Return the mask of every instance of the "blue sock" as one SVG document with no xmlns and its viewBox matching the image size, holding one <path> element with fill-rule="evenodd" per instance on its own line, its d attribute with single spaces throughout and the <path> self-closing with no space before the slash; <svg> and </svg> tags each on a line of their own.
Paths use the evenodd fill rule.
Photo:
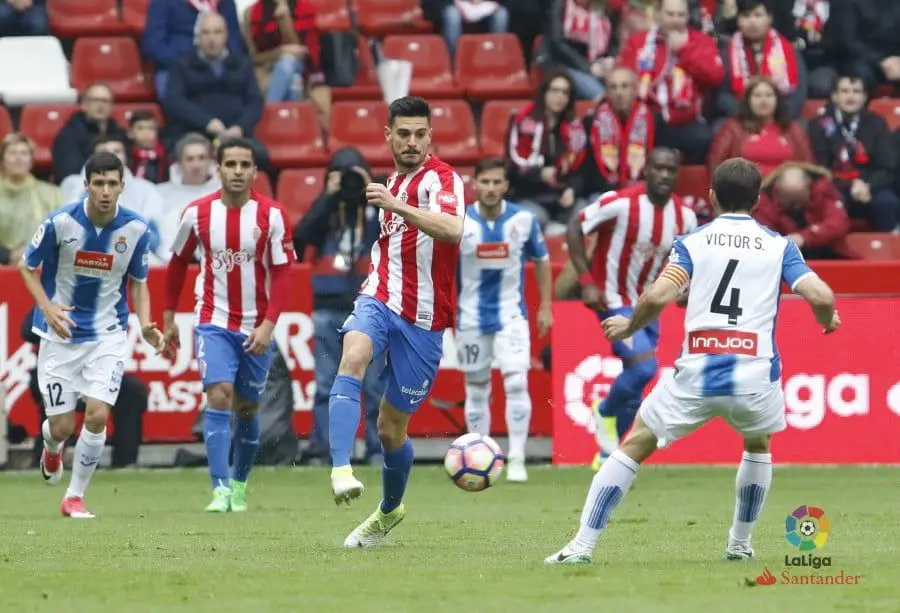
<svg viewBox="0 0 900 613">
<path fill-rule="evenodd" d="M 256 459 L 259 447 L 260 424 L 258 414 L 249 419 L 237 419 L 234 434 L 234 456 L 233 477 L 234 481 L 246 482 Z"/>
<path fill-rule="evenodd" d="M 402 501 L 414 459 L 414 449 L 411 441 L 408 437 L 404 444 L 397 449 L 389 452 L 384 450 L 384 464 L 382 472 L 383 488 L 383 499 L 380 505 L 382 513 L 389 513 L 398 507 Z"/>
<path fill-rule="evenodd" d="M 331 390 L 329 400 L 329 441 L 333 467 L 339 467 L 349 465 L 356 434 L 360 420 L 360 396 L 362 383 L 359 379 L 346 375 L 337 375 Z"/>
<path fill-rule="evenodd" d="M 229 457 L 232 436 L 230 424 L 231 412 L 207 407 L 204 412 L 204 442 L 207 455 L 209 471 L 213 488 L 223 485 L 227 487 L 229 478 Z"/>
</svg>

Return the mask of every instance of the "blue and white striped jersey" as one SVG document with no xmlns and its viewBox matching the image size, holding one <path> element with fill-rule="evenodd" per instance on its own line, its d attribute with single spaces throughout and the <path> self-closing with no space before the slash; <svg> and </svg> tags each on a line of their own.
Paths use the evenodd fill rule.
<svg viewBox="0 0 900 613">
<path fill-rule="evenodd" d="M 685 325 L 685 339 L 681 354 L 675 364 L 675 383 L 692 393 L 702 396 L 726 396 L 758 393 L 767 389 L 781 377 L 781 360 L 775 340 L 775 325 L 779 307 L 782 280 L 793 289 L 807 275 L 815 274 L 805 262 L 798 248 L 792 241 L 761 225 L 748 215 L 723 214 L 711 222 L 676 240 L 668 262 L 682 269 L 690 283 Z"/>
<path fill-rule="evenodd" d="M 87 200 L 67 205 L 53 212 L 38 228 L 22 258 L 31 269 L 41 268 L 41 283 L 51 302 L 75 308 L 69 314 L 76 324 L 70 340 L 63 339 L 50 329 L 40 311 L 36 309 L 33 322 L 33 331 L 43 338 L 54 341 L 77 343 L 105 340 L 125 335 L 129 314 L 126 292 L 126 275 L 143 282 L 148 276 L 148 250 L 150 238 L 147 222 L 135 213 L 123 207 L 118 207 L 116 216 L 103 228 L 96 227 L 86 215 Z"/>
<path fill-rule="evenodd" d="M 479 329 L 484 334 L 496 333 L 513 320 L 527 318 L 524 296 L 524 265 L 527 260 L 546 260 L 549 256 L 537 219 L 533 214 L 504 200 L 502 214 L 491 222 L 480 215 L 478 203 L 467 208 L 462 236 L 458 269 L 458 303 L 457 330 Z"/>
</svg>

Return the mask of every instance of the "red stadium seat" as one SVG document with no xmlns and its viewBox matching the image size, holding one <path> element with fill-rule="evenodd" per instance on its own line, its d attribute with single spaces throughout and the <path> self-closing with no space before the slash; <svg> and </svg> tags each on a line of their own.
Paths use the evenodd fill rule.
<svg viewBox="0 0 900 613">
<path fill-rule="evenodd" d="M 900 127 L 900 101 L 894 99 L 884 98 L 882 99 L 875 99 L 870 102 L 869 106 L 869 110 L 874 113 L 881 115 L 885 120 L 890 130 L 894 130 Z"/>
<path fill-rule="evenodd" d="M 6 107 L 0 104 L 0 138 L 4 137 L 8 134 L 14 131 L 12 121 L 8 111 Z"/>
<path fill-rule="evenodd" d="M 152 113 L 156 119 L 159 126 L 165 125 L 165 119 L 161 109 L 157 103 L 126 103 L 124 104 L 115 104 L 112 110 L 112 116 L 119 124 L 127 129 L 129 121 L 133 113 L 140 111 L 148 111 Z"/>
<path fill-rule="evenodd" d="M 346 0 L 311 0 L 316 8 L 316 26 L 319 31 L 343 31 L 350 30 L 351 25 L 350 23 L 349 12 Z"/>
<path fill-rule="evenodd" d="M 565 235 L 548 237 L 545 240 L 548 250 L 551 262 L 557 262 L 564 263 L 568 261 L 568 254 Z"/>
<path fill-rule="evenodd" d="M 496 101 L 491 100 L 484 105 L 480 122 L 481 128 L 480 143 L 484 156 L 502 157 L 506 155 L 507 142 L 506 141 L 510 118 L 531 102 L 527 100 Z"/>
<path fill-rule="evenodd" d="M 147 11 L 151 0 L 123 0 L 122 9 L 122 21 L 131 36 L 140 37 L 144 31 Z"/>
<path fill-rule="evenodd" d="M 710 179 L 708 170 L 706 166 L 681 166 L 675 188 L 675 193 L 683 198 L 686 205 L 692 207 L 699 217 L 707 217 L 712 215 L 708 196 L 710 187 Z"/>
<path fill-rule="evenodd" d="M 334 104 L 331 111 L 328 150 L 334 152 L 343 147 L 355 147 L 372 166 L 387 166 L 393 164 L 393 158 L 390 150 L 384 139 L 384 127 L 387 121 L 387 104 L 379 101 L 362 101 L 358 102 L 339 102 Z"/>
<path fill-rule="evenodd" d="M 80 38 L 75 42 L 72 59 L 72 86 L 82 93 L 91 83 L 102 82 L 109 86 L 117 102 L 128 101 L 152 101 L 155 96 L 153 83 L 146 78 L 142 70 L 140 54 L 136 43 L 132 38 L 120 37 L 116 38 Z"/>
<path fill-rule="evenodd" d="M 575 112 L 578 117 L 585 117 L 596 108 L 598 102 L 591 100 L 578 100 L 575 104 Z"/>
<path fill-rule="evenodd" d="M 889 233 L 852 233 L 847 236 L 847 244 L 857 255 L 866 260 L 900 260 L 900 235 L 896 235 Z"/>
<path fill-rule="evenodd" d="M 252 188 L 267 198 L 273 198 L 273 191 L 270 178 L 269 178 L 268 174 L 262 171 L 258 171 L 257 176 L 253 183 Z"/>
<path fill-rule="evenodd" d="M 828 102 L 827 100 L 813 99 L 806 101 L 802 110 L 801 115 L 803 118 L 812 119 L 822 114 Z"/>
<path fill-rule="evenodd" d="M 468 98 L 475 100 L 502 99 L 528 97 L 532 92 L 520 42 L 514 34 L 491 34 L 487 35 L 464 35 L 460 38 L 456 54 L 456 83 L 464 89 Z"/>
<path fill-rule="evenodd" d="M 468 166 L 470 167 L 457 167 L 456 169 L 463 181 L 464 187 L 465 201 L 467 205 L 473 204 L 475 201 L 474 184 L 474 167 Z"/>
<path fill-rule="evenodd" d="M 46 3 L 52 33 L 62 38 L 75 38 L 85 36 L 113 36 L 124 33 L 126 28 L 119 16 L 117 0 L 51 0 Z"/>
<path fill-rule="evenodd" d="M 361 36 L 358 39 L 357 49 L 359 64 L 354 85 L 347 87 L 331 87 L 333 101 L 356 100 L 382 100 L 381 88 L 377 76 L 374 60 L 366 38 Z"/>
<path fill-rule="evenodd" d="M 79 110 L 78 105 L 32 105 L 23 107 L 20 119 L 20 131 L 28 135 L 35 143 L 35 154 L 34 159 L 35 167 L 41 170 L 46 170 L 51 167 L 52 159 L 51 152 L 53 141 L 57 133 L 75 112 Z M 56 180 L 61 180 L 65 177 L 57 177 Z"/>
<path fill-rule="evenodd" d="M 432 25 L 424 19 L 419 0 L 354 0 L 354 8 L 359 20 L 360 28 L 366 36 L 381 37 L 391 34 L 416 33 L 427 33 L 432 31 Z"/>
<path fill-rule="evenodd" d="M 262 118 L 254 132 L 255 137 L 267 147 L 272 164 L 275 168 L 318 166 L 326 164 L 329 160 L 315 110 L 310 103 L 280 103 L 266 105 Z"/>
<path fill-rule="evenodd" d="M 474 164 L 483 157 L 478 144 L 474 119 L 471 108 L 465 100 L 452 100 L 450 101 L 430 101 L 433 133 L 432 149 L 440 158 L 452 164 Z"/>
<path fill-rule="evenodd" d="M 419 36 L 389 36 L 384 40 L 382 51 L 386 58 L 411 61 L 413 67 L 410 94 L 428 98 L 456 98 L 461 96 L 461 89 L 454 83 L 450 65 L 450 59 L 444 39 L 438 35 L 421 35 Z"/>
<path fill-rule="evenodd" d="M 282 171 L 279 177 L 277 188 L 277 200 L 287 208 L 292 226 L 309 210 L 315 200 L 323 192 L 326 172 L 325 168 L 310 168 L 308 169 L 289 169 Z"/>
</svg>

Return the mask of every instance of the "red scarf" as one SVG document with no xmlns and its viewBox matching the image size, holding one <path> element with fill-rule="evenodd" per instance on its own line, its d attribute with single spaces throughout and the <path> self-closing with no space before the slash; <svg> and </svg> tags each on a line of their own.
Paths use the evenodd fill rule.
<svg viewBox="0 0 900 613">
<path fill-rule="evenodd" d="M 830 3 L 826 0 L 796 0 L 792 13 L 795 19 L 795 26 L 798 31 L 803 32 L 816 32 L 821 33 L 825 23 L 828 19 L 830 15 Z"/>
<path fill-rule="evenodd" d="M 647 32 L 644 44 L 638 56 L 638 96 L 642 100 L 654 103 L 658 106 L 664 119 L 668 122 L 672 108 L 690 108 L 698 104 L 699 96 L 696 96 L 696 88 L 693 78 L 677 64 L 677 60 L 669 48 L 657 25 Z"/>
<path fill-rule="evenodd" d="M 154 149 L 145 149 L 134 146 L 131 152 L 131 170 L 135 177 L 146 179 L 154 183 L 164 182 L 167 178 L 167 168 L 165 151 L 161 144 L 157 144 Z M 155 163 L 155 171 L 151 173 L 150 168 Z"/>
<path fill-rule="evenodd" d="M 597 107 L 594 113 L 589 135 L 589 139 L 597 166 L 601 174 L 612 188 L 626 187 L 642 180 L 648 155 L 654 144 L 654 121 L 651 109 L 643 102 L 637 99 L 623 125 L 609 101 L 603 100 Z"/>
<path fill-rule="evenodd" d="M 734 35 L 729 47 L 731 74 L 731 90 L 737 96 L 742 96 L 746 89 L 750 79 L 756 75 L 771 79 L 781 93 L 788 94 L 795 90 L 798 84 L 798 70 L 796 57 L 788 40 L 770 28 L 763 43 L 761 51 L 761 64 L 757 61 L 755 52 L 752 45 L 745 42 L 740 33 Z"/>
<path fill-rule="evenodd" d="M 592 62 L 604 56 L 608 50 L 611 36 L 612 27 L 609 19 L 601 10 L 591 10 L 580 5 L 574 0 L 567 0 L 564 8 L 563 23 L 563 33 L 565 38 L 585 45 L 588 49 L 588 60 Z"/>
<path fill-rule="evenodd" d="M 533 102 L 525 106 L 513 120 L 510 133 L 509 150 L 512 161 L 521 169 L 538 168 L 553 165 L 559 170 L 559 175 L 563 176 L 577 169 L 583 159 L 586 138 L 582 122 L 578 118 L 560 123 L 561 150 L 556 152 L 556 159 L 546 160 L 544 154 L 550 135 L 543 117 L 539 116 L 537 104 Z"/>
</svg>

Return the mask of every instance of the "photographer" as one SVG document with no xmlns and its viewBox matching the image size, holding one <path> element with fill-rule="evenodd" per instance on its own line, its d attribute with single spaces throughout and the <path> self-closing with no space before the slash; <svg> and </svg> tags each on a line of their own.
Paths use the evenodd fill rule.
<svg viewBox="0 0 900 613">
<path fill-rule="evenodd" d="M 301 457 L 301 463 L 329 461 L 328 425 L 329 394 L 337 372 L 341 355 L 341 339 L 338 331 L 352 312 L 353 302 L 368 271 L 370 251 L 380 232 L 378 209 L 365 202 L 365 186 L 372 181 L 368 164 L 356 149 L 344 148 L 334 154 L 327 171 L 325 189 L 294 229 L 294 243 L 298 261 L 305 260 L 313 265 L 312 285 L 314 296 L 313 320 L 316 340 L 316 391 L 313 409 L 313 425 L 308 446 Z M 370 368 L 363 382 L 364 403 L 366 415 L 365 461 L 380 466 L 382 459 L 376 424 L 379 404 L 385 387 L 379 377 L 384 365 L 384 357 L 380 356 L 374 368 Z"/>
</svg>

